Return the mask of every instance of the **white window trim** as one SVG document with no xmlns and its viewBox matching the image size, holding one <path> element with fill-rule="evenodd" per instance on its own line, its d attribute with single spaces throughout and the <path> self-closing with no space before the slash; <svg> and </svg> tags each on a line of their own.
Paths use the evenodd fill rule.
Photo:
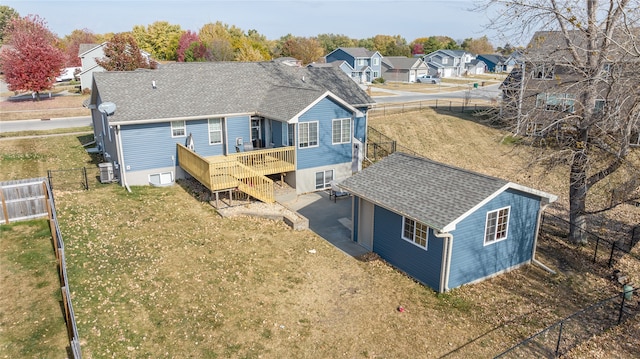
<svg viewBox="0 0 640 359">
<path fill-rule="evenodd" d="M 415 246 L 424 250 L 428 250 L 429 238 L 429 233 L 430 227 L 424 224 L 403 216 L 402 219 L 401 238 L 406 241 L 414 245 Z M 426 231 L 425 246 L 420 245 L 420 244 L 415 242 L 416 230 L 417 227 L 416 224 L 419 223 L 426 227 Z M 410 220 L 414 223 L 413 234 L 412 233 L 413 238 L 409 238 L 405 237 L 404 232 L 405 234 L 405 228 L 406 220 Z"/>
<path fill-rule="evenodd" d="M 170 122 L 171 130 L 171 137 L 173 138 L 186 137 L 186 121 L 182 120 L 178 120 L 176 121 L 172 121 Z M 180 129 L 180 127 L 178 127 L 174 128 L 174 123 L 178 123 L 176 122 L 182 122 L 183 125 L 182 125 L 181 129 L 185 132 L 181 135 L 174 135 L 175 131 L 175 130 Z"/>
<path fill-rule="evenodd" d="M 173 171 L 166 171 L 168 172 L 154 173 L 148 175 L 148 180 L 149 184 L 159 186 L 163 186 L 168 185 L 174 182 L 174 176 Z M 163 175 L 167 175 L 168 173 L 170 181 L 168 182 L 163 183 L 161 182 L 157 184 L 152 183 L 151 178 L 153 176 L 159 176 L 160 180 L 162 180 L 163 176 Z"/>
<path fill-rule="evenodd" d="M 332 145 L 351 143 L 351 134 L 352 130 L 351 125 L 351 118 L 343 118 L 341 119 L 336 119 L 332 120 L 332 131 L 331 135 L 332 139 Z M 340 141 L 338 142 L 334 142 L 334 138 L 333 137 L 334 131 L 336 124 L 338 124 L 340 131 Z M 344 121 L 348 121 L 349 125 L 349 132 L 347 137 L 346 135 L 346 141 L 345 139 L 345 135 L 342 130 L 343 128 L 343 123 Z"/>
<path fill-rule="evenodd" d="M 484 246 L 488 246 L 508 239 L 509 230 L 509 226 L 511 214 L 511 209 L 510 205 L 505 207 L 500 208 L 487 212 L 485 220 L 485 226 L 483 236 L 483 240 Z M 489 224 L 489 214 L 499 212 L 505 209 L 508 210 L 506 227 L 505 231 L 505 235 L 503 238 L 497 239 L 495 237 L 499 231 L 495 231 L 493 240 L 487 242 L 487 227 Z M 496 222 L 497 218 L 496 216 Z M 497 221 L 496 225 L 497 226 Z"/>
<path fill-rule="evenodd" d="M 334 180 L 335 176 L 335 170 L 333 169 L 330 169 L 322 171 L 317 171 L 315 172 L 314 181 L 314 188 L 317 190 L 321 190 L 331 188 L 331 182 Z M 316 178 L 318 173 L 322 173 L 323 177 L 323 187 L 318 187 L 315 181 Z M 330 171 L 332 175 L 330 180 L 327 183 L 326 178 L 326 173 Z"/>
<path fill-rule="evenodd" d="M 222 129 L 223 125 L 222 118 L 211 118 L 207 120 L 208 132 L 208 139 L 209 145 L 221 145 L 223 141 L 222 142 L 223 136 L 223 131 Z M 220 129 L 214 131 L 220 133 L 220 142 L 213 143 L 211 139 L 211 135 L 212 131 L 210 126 L 211 124 L 211 120 L 219 120 L 220 124 Z"/>
<path fill-rule="evenodd" d="M 319 147 L 319 139 L 320 135 L 319 130 L 319 121 L 311 121 L 307 122 L 299 122 L 298 125 L 297 147 L 300 149 Z M 309 136 L 309 128 L 311 124 L 315 124 L 316 128 L 316 144 L 314 145 L 310 145 L 303 147 L 301 147 L 301 142 L 300 142 L 302 137 L 300 133 L 301 129 L 300 128 L 302 124 L 307 124 L 307 136 L 307 143 L 311 143 Z"/>
</svg>

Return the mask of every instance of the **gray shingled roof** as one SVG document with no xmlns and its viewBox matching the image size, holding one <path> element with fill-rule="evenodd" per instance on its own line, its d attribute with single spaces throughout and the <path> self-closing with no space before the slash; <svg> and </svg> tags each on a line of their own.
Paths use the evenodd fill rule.
<svg viewBox="0 0 640 359">
<path fill-rule="evenodd" d="M 370 57 L 374 55 L 376 51 L 372 51 L 367 49 L 363 47 L 341 47 L 339 48 L 354 57 Z"/>
<path fill-rule="evenodd" d="M 84 44 L 79 44 L 79 48 L 78 55 L 81 55 L 86 52 L 96 47 L 100 46 L 100 44 L 92 44 L 82 43 Z"/>
<path fill-rule="evenodd" d="M 395 56 L 393 57 L 385 57 L 382 61 L 390 65 L 392 68 L 397 69 L 410 69 L 420 60 L 416 58 L 411 58 L 399 56 Z"/>
<path fill-rule="evenodd" d="M 113 123 L 133 121 L 155 120 L 160 121 L 180 118 L 210 116 L 220 116 L 234 114 L 259 114 L 283 121 L 289 120 L 328 91 L 354 107 L 367 106 L 375 102 L 360 87 L 338 68 L 313 68 L 293 67 L 277 62 L 208 62 L 206 63 L 178 63 L 165 65 L 156 70 L 140 70 L 125 72 L 103 72 L 94 74 L 95 84 L 101 100 L 115 103 L 117 107 L 116 113 L 109 118 Z M 97 94 L 92 94 L 92 105 L 97 103 Z M 151 87 L 154 80 L 157 88 Z"/>
<path fill-rule="evenodd" d="M 408 154 L 396 152 L 340 183 L 340 187 L 362 198 L 438 230 L 451 230 L 451 226 L 456 223 L 473 209 L 507 188 L 512 187 L 532 193 L 547 195 L 550 202 L 556 200 L 554 196 L 513 184 L 507 181 L 469 171 Z"/>
</svg>

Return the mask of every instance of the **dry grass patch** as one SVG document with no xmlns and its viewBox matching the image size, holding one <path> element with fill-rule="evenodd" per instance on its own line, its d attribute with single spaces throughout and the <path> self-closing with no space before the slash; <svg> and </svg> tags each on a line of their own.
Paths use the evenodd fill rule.
<svg viewBox="0 0 640 359">
<path fill-rule="evenodd" d="M 39 220 L 0 226 L 0 287 L 2 291 L 0 298 L 0 352 L 4 358 L 66 358 L 69 344 L 61 305 L 61 295 L 55 255 L 53 251 L 47 220 Z"/>
</svg>

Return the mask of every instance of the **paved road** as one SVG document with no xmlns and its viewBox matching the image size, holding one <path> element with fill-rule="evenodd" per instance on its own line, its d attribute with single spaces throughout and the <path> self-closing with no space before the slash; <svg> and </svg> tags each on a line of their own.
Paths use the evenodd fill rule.
<svg viewBox="0 0 640 359">
<path fill-rule="evenodd" d="M 78 117 L 56 118 L 48 120 L 42 120 L 38 119 L 30 120 L 8 121 L 0 121 L 0 133 L 5 132 L 12 132 L 36 130 L 47 130 L 63 128 L 68 128 L 90 126 L 91 124 L 91 120 L 90 116 L 81 116 L 83 117 Z"/>
</svg>

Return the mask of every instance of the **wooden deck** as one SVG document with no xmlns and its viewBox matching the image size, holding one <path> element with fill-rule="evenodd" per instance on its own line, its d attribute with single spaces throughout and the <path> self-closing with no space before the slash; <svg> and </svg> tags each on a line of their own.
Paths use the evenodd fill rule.
<svg viewBox="0 0 640 359">
<path fill-rule="evenodd" d="M 273 183 L 274 182 L 265 175 L 282 173 L 294 170 L 294 147 L 285 147 L 273 149 L 267 149 L 238 153 L 227 156 L 202 157 L 178 143 L 178 160 L 181 167 L 211 191 L 218 191 L 235 188 L 255 198 L 267 203 L 275 202 Z"/>
</svg>

